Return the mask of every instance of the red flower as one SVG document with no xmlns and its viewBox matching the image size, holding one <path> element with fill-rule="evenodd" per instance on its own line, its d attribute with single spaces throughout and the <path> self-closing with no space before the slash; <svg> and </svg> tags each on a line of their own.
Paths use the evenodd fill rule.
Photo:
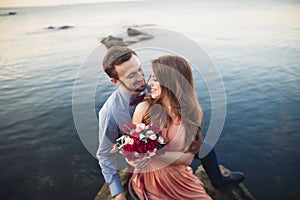
<svg viewBox="0 0 300 200">
<path fill-rule="evenodd" d="M 127 133 L 123 131 L 120 133 L 123 135 L 127 135 Z"/>
<path fill-rule="evenodd" d="M 134 150 L 134 146 L 130 144 L 127 144 L 123 146 L 122 150 L 126 152 L 133 152 Z"/>
<path fill-rule="evenodd" d="M 127 123 L 123 128 L 122 136 L 119 138 L 111 151 L 113 153 L 120 151 L 128 160 L 132 161 L 136 159 L 141 159 L 147 156 L 153 156 L 156 154 L 162 154 L 166 148 L 163 148 L 166 145 L 164 140 L 161 135 L 161 130 L 157 127 L 153 125 L 146 126 L 146 125 L 141 123 L 137 125 L 131 123 Z M 159 149 L 163 149 L 164 150 L 159 152 Z"/>
<path fill-rule="evenodd" d="M 157 141 L 155 140 L 148 139 L 147 142 L 147 148 L 150 152 L 150 150 L 154 150 L 156 148 L 157 150 L 158 146 Z"/>
<path fill-rule="evenodd" d="M 136 151 L 139 153 L 146 153 L 147 151 L 147 149 L 145 143 L 140 143 L 140 145 L 136 146 Z"/>
</svg>

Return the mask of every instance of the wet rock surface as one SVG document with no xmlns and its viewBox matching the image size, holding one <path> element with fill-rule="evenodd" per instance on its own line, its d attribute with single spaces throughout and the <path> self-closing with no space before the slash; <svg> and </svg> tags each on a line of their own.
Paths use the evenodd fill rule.
<svg viewBox="0 0 300 200">
<path fill-rule="evenodd" d="M 244 185 L 245 184 L 241 183 L 237 185 L 230 185 L 226 187 L 221 190 L 217 190 L 212 186 L 208 177 L 203 167 L 199 166 L 195 173 L 196 176 L 200 178 L 200 179 L 204 184 L 205 189 L 208 194 L 215 200 L 255 200 L 255 199 L 249 191 Z M 105 183 L 100 190 L 94 199 L 95 200 L 108 200 L 113 199 L 110 194 L 109 188 L 107 184 Z M 126 185 L 127 179 L 127 173 L 125 172 L 120 172 L 120 178 L 123 185 Z M 222 174 L 226 175 L 226 174 L 230 173 L 230 170 L 221 165 L 220 166 L 220 167 Z M 127 193 L 127 200 L 131 200 L 130 196 Z"/>
</svg>

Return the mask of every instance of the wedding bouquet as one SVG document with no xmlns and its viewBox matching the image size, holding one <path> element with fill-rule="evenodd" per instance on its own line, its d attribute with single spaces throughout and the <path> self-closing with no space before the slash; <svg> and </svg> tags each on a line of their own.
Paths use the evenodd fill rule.
<svg viewBox="0 0 300 200">
<path fill-rule="evenodd" d="M 125 156 L 129 161 L 131 161 L 144 158 L 146 156 L 152 157 L 158 153 L 163 153 L 158 151 L 166 145 L 166 141 L 161 135 L 161 129 L 153 125 L 146 125 L 142 123 L 136 125 L 131 123 L 126 123 L 122 129 L 122 136 L 117 139 L 110 152 L 113 153 L 119 152 Z"/>
</svg>

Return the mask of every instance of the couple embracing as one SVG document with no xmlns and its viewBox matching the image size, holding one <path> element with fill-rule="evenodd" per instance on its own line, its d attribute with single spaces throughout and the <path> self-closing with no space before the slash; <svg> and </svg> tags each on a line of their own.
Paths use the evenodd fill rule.
<svg viewBox="0 0 300 200">
<path fill-rule="evenodd" d="M 111 195 L 117 200 L 122 200 L 126 199 L 125 191 L 129 188 L 123 188 L 118 172 L 118 155 L 110 153 L 112 145 L 120 135 L 122 127 L 129 122 L 136 124 L 142 123 L 147 124 L 154 124 L 161 128 L 163 137 L 168 140 L 168 150 L 162 155 L 156 155 L 152 158 L 128 162 L 133 168 L 139 168 L 138 176 L 133 175 L 128 184 L 133 191 L 132 198 L 137 199 L 180 199 L 207 200 L 212 198 L 206 192 L 200 179 L 194 175 L 192 170 L 189 166 L 194 159 L 200 159 L 205 170 L 213 185 L 217 189 L 223 188 L 230 184 L 238 184 L 245 178 L 242 172 L 233 172 L 226 177 L 221 174 L 214 148 L 203 158 L 199 158 L 199 150 L 209 145 L 202 140 L 201 126 L 202 122 L 202 110 L 196 96 L 192 71 L 188 62 L 182 57 L 171 55 L 162 56 L 152 61 L 151 75 L 146 83 L 142 66 L 135 51 L 126 47 L 112 47 L 107 52 L 103 60 L 103 67 L 111 82 L 119 86 L 117 90 L 113 92 L 99 112 L 99 145 L 97 156 L 104 178 L 110 189 Z"/>
</svg>

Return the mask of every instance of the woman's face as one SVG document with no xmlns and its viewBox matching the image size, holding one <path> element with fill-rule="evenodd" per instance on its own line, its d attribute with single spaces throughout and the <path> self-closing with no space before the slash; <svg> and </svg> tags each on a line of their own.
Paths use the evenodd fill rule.
<svg viewBox="0 0 300 200">
<path fill-rule="evenodd" d="M 148 84 L 151 88 L 151 96 L 153 99 L 157 99 L 161 96 L 162 90 L 160 83 L 158 82 L 154 73 L 153 72 L 152 70 L 151 75 L 149 79 Z"/>
</svg>

